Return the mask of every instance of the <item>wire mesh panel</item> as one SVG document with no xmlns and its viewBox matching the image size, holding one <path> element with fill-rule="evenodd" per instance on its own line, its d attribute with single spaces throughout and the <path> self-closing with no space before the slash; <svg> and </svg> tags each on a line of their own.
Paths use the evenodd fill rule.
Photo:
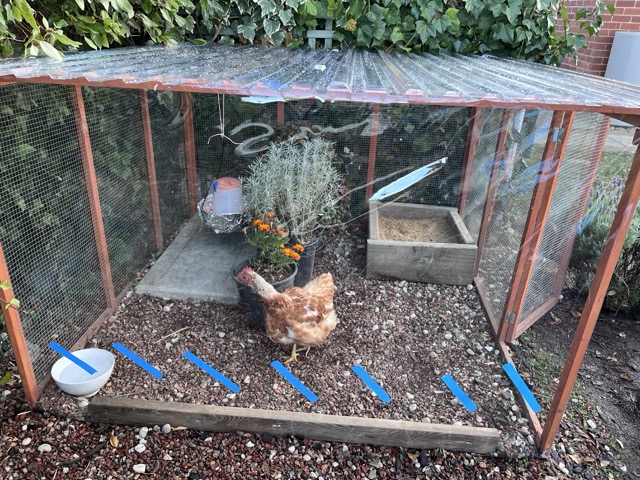
<svg viewBox="0 0 640 480">
<path fill-rule="evenodd" d="M 606 135 L 606 131 L 602 128 L 606 118 L 598 114 L 578 113 L 575 117 L 553 195 L 551 205 L 535 261 L 530 282 L 527 289 L 521 316 L 523 320 L 552 297 L 559 294 L 558 288 L 564 277 L 572 244 L 586 204 L 597 168 L 597 163 L 593 159 L 597 143 L 602 142 L 601 136 Z"/>
<path fill-rule="evenodd" d="M 384 105 L 381 110 L 381 123 L 386 127 L 379 137 L 376 162 L 376 179 L 383 179 L 387 183 L 415 169 L 444 157 L 448 158 L 445 167 L 422 184 L 418 184 L 408 195 L 396 200 L 411 203 L 448 206 L 456 206 L 470 112 L 468 108 L 410 105 Z"/>
<path fill-rule="evenodd" d="M 83 92 L 100 199 L 115 292 L 121 291 L 145 264 L 155 250 L 155 234 L 151 209 L 149 183 L 142 123 L 139 91 L 102 88 L 84 88 Z"/>
<path fill-rule="evenodd" d="M 482 122 L 480 139 L 478 145 L 475 158 L 471 159 L 472 165 L 471 179 L 468 190 L 464 218 L 465 223 L 470 234 L 477 242 L 481 223 L 492 168 L 495 157 L 503 110 L 499 109 L 482 109 L 480 120 Z"/>
<path fill-rule="evenodd" d="M 181 95 L 175 92 L 165 91 L 158 92 L 148 91 L 148 98 L 158 191 L 163 234 L 166 244 L 170 241 L 171 237 L 189 216 L 185 162 L 183 120 L 180 111 Z"/>
<path fill-rule="evenodd" d="M 488 218 L 488 231 L 482 250 L 477 278 L 478 283 L 485 295 L 485 306 L 490 312 L 494 321 L 499 320 L 504 308 L 516 261 L 547 136 L 550 124 L 552 111 L 526 111 L 522 110 L 515 114 L 509 122 L 505 161 L 499 166 L 496 180 L 497 184 L 496 198 Z"/>
<path fill-rule="evenodd" d="M 0 235 L 16 297 L 21 301 L 20 315 L 36 379 L 40 382 L 47 374 L 57 355 L 47 346 L 52 339 L 69 349 L 73 346 L 106 308 L 106 304 L 90 213 L 69 86 L 15 85 L 0 87 L 0 170 L 2 177 L 0 185 Z"/>
</svg>

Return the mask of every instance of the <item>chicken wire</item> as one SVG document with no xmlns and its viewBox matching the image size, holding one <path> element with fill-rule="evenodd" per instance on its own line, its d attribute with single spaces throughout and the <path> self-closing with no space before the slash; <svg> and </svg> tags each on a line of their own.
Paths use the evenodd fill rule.
<svg viewBox="0 0 640 480">
<path fill-rule="evenodd" d="M 66 86 L 14 84 L 0 88 L 0 171 L 2 175 L 0 202 L 0 236 L 16 297 L 21 301 L 20 313 L 24 332 L 36 379 L 44 379 L 57 355 L 47 346 L 52 339 L 68 349 L 78 341 L 107 305 L 96 249 L 76 128 L 74 109 L 71 104 L 71 88 Z"/>
<path fill-rule="evenodd" d="M 503 113 L 502 109 L 484 109 L 481 114 L 480 119 L 481 125 L 480 130 L 481 134 L 478 143 L 475 158 L 471 159 L 471 178 L 469 184 L 463 218 L 466 226 L 473 239 L 477 242 L 482 220 L 492 167 L 495 159 L 497 142 L 500 130 Z"/>
<path fill-rule="evenodd" d="M 156 248 L 144 138 L 142 123 L 139 91 L 107 88 L 83 88 L 83 93 L 91 142 L 113 282 L 115 291 L 120 292 L 146 263 Z"/>
<path fill-rule="evenodd" d="M 568 139 L 563 161 L 559 170 L 557 180 L 542 237 L 536 256 L 529 285 L 526 292 L 521 316 L 522 320 L 532 314 L 550 298 L 559 294 L 576 232 L 581 220 L 598 164 L 597 159 L 593 156 L 600 153 L 596 147 L 607 133 L 603 126 L 607 119 L 600 114 L 584 113 L 577 113 Z"/>
<path fill-rule="evenodd" d="M 165 246 L 170 242 L 174 234 L 189 216 L 185 161 L 183 117 L 180 111 L 181 97 L 179 93 L 167 91 L 159 92 L 148 91 L 148 102 L 151 124 L 161 222 Z"/>
<path fill-rule="evenodd" d="M 493 207 L 484 221 L 488 222 L 486 239 L 479 253 L 481 256 L 476 280 L 486 296 L 484 305 L 490 312 L 494 322 L 500 319 L 503 311 L 511 282 L 532 197 L 552 116 L 552 111 L 520 110 L 511 119 L 508 126 L 505 161 L 500 164 L 497 172 L 495 201 Z"/>
</svg>

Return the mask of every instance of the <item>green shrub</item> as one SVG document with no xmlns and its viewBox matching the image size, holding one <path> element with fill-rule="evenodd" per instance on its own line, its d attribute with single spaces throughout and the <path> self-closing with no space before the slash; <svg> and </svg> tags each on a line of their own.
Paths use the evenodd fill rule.
<svg viewBox="0 0 640 480">
<path fill-rule="evenodd" d="M 3 57 L 11 55 L 18 46 L 25 55 L 45 54 L 58 59 L 60 50 L 87 48 L 95 49 L 149 42 L 171 45 L 186 39 L 201 44 L 207 42 L 302 45 L 307 29 L 314 29 L 327 18 L 335 20 L 335 43 L 358 47 L 385 49 L 391 47 L 414 52 L 498 53 L 545 63 L 560 64 L 565 56 L 574 56 L 587 42 L 587 37 L 598 34 L 602 24 L 602 15 L 608 10 L 613 13 L 614 5 L 595 0 L 591 9 L 583 8 L 574 16 L 579 22 L 577 32 L 571 31 L 567 11 L 562 0 L 468 0 L 463 3 L 455 0 L 354 0 L 349 2 L 334 0 L 173 0 L 167 1 L 137 0 L 42 0 L 29 3 L 25 0 L 9 0 L 0 11 L 0 45 Z"/>
<path fill-rule="evenodd" d="M 594 187 L 584 218 L 579 228 L 571 260 L 572 273 L 576 286 L 583 291 L 587 291 L 590 285 L 614 216 L 624 185 L 623 177 L 615 175 L 607 182 L 602 182 Z M 617 311 L 631 311 L 640 307 L 640 216 L 637 209 L 624 242 L 623 249 L 615 269 L 605 301 L 605 307 Z"/>
</svg>

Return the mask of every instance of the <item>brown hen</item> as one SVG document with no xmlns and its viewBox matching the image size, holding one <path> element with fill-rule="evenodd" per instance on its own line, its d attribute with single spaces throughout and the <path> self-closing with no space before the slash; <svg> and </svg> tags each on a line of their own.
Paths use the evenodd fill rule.
<svg viewBox="0 0 640 480">
<path fill-rule="evenodd" d="M 248 266 L 237 275 L 238 279 L 253 289 L 260 299 L 264 307 L 266 334 L 274 342 L 287 345 L 292 344 L 293 348 L 291 356 L 284 363 L 297 362 L 297 346 L 306 348 L 308 353 L 310 347 L 322 343 L 335 328 L 337 319 L 333 303 L 334 287 L 332 276 L 328 273 L 318 276 L 301 288 L 297 287 L 290 287 L 281 293 Z"/>
</svg>

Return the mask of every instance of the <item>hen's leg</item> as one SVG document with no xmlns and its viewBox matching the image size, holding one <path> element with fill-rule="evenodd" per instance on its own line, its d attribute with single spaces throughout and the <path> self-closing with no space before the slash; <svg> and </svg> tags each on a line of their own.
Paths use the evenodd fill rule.
<svg viewBox="0 0 640 480">
<path fill-rule="evenodd" d="M 283 363 L 287 364 L 293 362 L 298 362 L 296 348 L 297 346 L 294 342 L 291 356 Z"/>
<path fill-rule="evenodd" d="M 305 358 L 308 357 L 308 354 L 310 350 L 310 346 L 307 346 L 305 350 Z"/>
</svg>

